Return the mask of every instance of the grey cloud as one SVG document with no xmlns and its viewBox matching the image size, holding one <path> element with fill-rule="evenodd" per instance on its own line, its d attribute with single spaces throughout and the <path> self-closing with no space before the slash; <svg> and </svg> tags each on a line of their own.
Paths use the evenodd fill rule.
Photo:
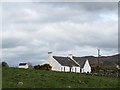
<svg viewBox="0 0 120 90">
<path fill-rule="evenodd" d="M 118 8 L 117 4 L 119 3 L 115 2 L 98 2 L 94 3 L 90 2 L 91 3 L 84 3 L 83 6 L 86 10 L 94 12 L 93 11 L 99 12 L 97 11 L 115 11 L 113 12 L 117 11 L 116 8 Z"/>
<path fill-rule="evenodd" d="M 2 48 L 13 48 L 19 45 L 19 42 L 20 40 L 13 38 L 6 38 L 8 39 L 3 39 L 2 42 Z"/>
<path fill-rule="evenodd" d="M 108 12 L 108 13 L 113 11 L 113 12 L 117 11 L 117 10 L 116 4 L 118 3 L 93 3 L 89 2 L 91 3 L 41 3 L 39 4 L 35 3 L 34 2 L 32 7 L 33 8 L 31 8 L 28 3 L 26 7 L 27 8 L 21 7 L 21 5 L 24 6 L 24 3 L 20 4 L 18 9 L 20 9 L 19 11 L 19 13 L 16 9 L 12 11 L 12 15 L 8 15 L 11 16 L 8 18 L 11 18 L 11 22 L 16 23 L 46 23 L 56 22 L 69 21 L 81 23 L 90 21 L 91 22 L 92 22 L 97 19 L 100 18 L 99 15 L 102 11 L 102 13 L 104 12 Z M 28 10 L 25 15 L 29 14 L 30 13 L 34 15 L 35 14 L 33 13 L 38 14 L 38 18 L 30 19 L 33 17 L 29 18 L 29 16 L 23 16 L 25 12 L 24 10 Z M 36 8 L 37 9 L 33 9 L 35 6 Z M 42 10 L 41 8 L 42 6 Z M 5 14 L 7 14 L 6 12 Z M 31 3 L 30 4 L 31 6 Z M 47 8 L 48 7 L 50 8 Z M 93 13 L 95 14 L 92 14 Z"/>
</svg>

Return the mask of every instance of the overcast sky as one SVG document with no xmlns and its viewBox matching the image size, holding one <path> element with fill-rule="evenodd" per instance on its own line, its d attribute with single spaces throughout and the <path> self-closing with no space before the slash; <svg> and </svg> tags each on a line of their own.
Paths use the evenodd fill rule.
<svg viewBox="0 0 120 90">
<path fill-rule="evenodd" d="M 100 3 L 91 2 L 81 3 L 83 2 L 77 3 L 52 3 L 54 2 L 49 3 L 35 2 L 37 3 L 29 2 L 24 3 L 15 2 L 6 3 L 2 3 L 2 42 L 2 51 L 3 61 L 7 61 L 9 65 L 16 65 L 16 66 L 21 62 L 31 62 L 34 64 L 40 64 L 48 57 L 47 52 L 49 51 L 53 52 L 53 55 L 66 56 L 71 53 L 76 56 L 87 56 L 91 55 L 96 56 L 97 54 L 97 48 L 101 49 L 101 55 L 113 55 L 117 53 L 118 53 L 118 7 L 117 3 L 104 3 L 106 2 Z"/>
</svg>

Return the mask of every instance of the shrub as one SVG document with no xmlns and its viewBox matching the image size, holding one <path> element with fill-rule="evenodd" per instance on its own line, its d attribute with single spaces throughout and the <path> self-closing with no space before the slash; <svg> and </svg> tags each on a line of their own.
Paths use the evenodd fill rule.
<svg viewBox="0 0 120 90">
<path fill-rule="evenodd" d="M 44 64 L 42 65 L 38 65 L 34 66 L 35 69 L 44 70 L 51 70 L 52 68 L 52 66 L 48 64 Z"/>
</svg>

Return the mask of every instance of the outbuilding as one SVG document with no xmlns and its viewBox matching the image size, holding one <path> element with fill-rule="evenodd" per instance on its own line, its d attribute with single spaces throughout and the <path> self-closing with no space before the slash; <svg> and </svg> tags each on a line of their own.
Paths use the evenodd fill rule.
<svg viewBox="0 0 120 90">
<path fill-rule="evenodd" d="M 28 69 L 29 67 L 28 63 L 19 63 L 19 66 L 17 67 L 21 68 Z"/>
</svg>

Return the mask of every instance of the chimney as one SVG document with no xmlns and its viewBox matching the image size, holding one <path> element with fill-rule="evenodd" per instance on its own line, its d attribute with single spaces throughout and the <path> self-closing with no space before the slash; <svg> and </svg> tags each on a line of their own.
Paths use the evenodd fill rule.
<svg viewBox="0 0 120 90">
<path fill-rule="evenodd" d="M 52 52 L 48 52 L 48 56 L 52 56 Z"/>
<path fill-rule="evenodd" d="M 73 54 L 68 54 L 68 56 L 70 59 L 74 59 L 72 58 L 73 56 Z"/>
</svg>

